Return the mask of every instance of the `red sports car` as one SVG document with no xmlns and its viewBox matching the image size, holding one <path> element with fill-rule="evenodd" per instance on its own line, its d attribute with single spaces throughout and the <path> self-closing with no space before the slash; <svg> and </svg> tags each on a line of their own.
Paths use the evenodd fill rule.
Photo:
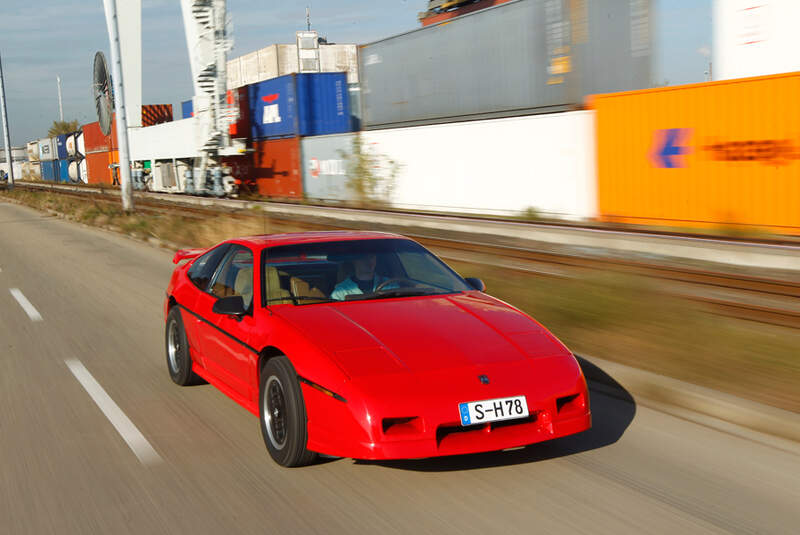
<svg viewBox="0 0 800 535">
<path fill-rule="evenodd" d="M 405 237 L 386 233 L 337 231 L 260 236 L 229 240 L 207 250 L 178 250 L 165 302 L 167 367 L 173 381 L 182 386 L 205 379 L 259 418 L 263 437 L 271 457 L 284 467 L 312 463 L 317 453 L 361 459 L 419 458 L 507 449 L 580 432 L 591 427 L 587 388 L 580 367 L 566 347 L 535 320 L 509 305 L 486 294 L 480 279 L 463 279 L 424 247 Z"/>
</svg>

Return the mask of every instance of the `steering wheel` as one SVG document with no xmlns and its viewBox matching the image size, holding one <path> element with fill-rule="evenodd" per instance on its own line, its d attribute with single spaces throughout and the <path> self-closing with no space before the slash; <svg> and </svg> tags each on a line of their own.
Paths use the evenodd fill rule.
<svg viewBox="0 0 800 535">
<path fill-rule="evenodd" d="M 381 283 L 374 289 L 374 292 L 377 292 L 383 289 L 387 286 L 392 283 L 400 283 L 402 282 L 409 283 L 404 286 L 409 287 L 413 286 L 417 283 L 410 279 L 402 277 L 392 278 Z"/>
</svg>

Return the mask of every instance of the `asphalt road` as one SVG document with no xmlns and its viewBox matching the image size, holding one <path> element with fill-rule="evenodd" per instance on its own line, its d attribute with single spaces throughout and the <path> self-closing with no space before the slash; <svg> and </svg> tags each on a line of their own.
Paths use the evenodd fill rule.
<svg viewBox="0 0 800 535">
<path fill-rule="evenodd" d="M 627 400 L 592 392 L 594 428 L 584 434 L 509 452 L 420 461 L 371 463 L 339 458 L 301 469 L 282 469 L 273 464 L 265 450 L 255 418 L 209 385 L 181 388 L 171 382 L 166 371 L 163 344 L 162 300 L 172 267 L 171 254 L 128 239 L 45 216 L 28 209 L 0 202 L 0 533 L 507 533 L 666 533 L 797 533 L 800 529 L 800 455 L 706 427 Z M 98 393 L 82 367 L 108 396 Z M 92 390 L 117 427 L 89 394 Z"/>
</svg>

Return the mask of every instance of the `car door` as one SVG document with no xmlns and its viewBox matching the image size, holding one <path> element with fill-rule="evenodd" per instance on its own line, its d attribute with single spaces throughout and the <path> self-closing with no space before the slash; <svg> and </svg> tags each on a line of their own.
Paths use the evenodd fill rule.
<svg viewBox="0 0 800 535">
<path fill-rule="evenodd" d="M 231 394 L 246 400 L 252 399 L 255 378 L 250 376 L 255 367 L 251 361 L 257 358 L 253 348 L 249 345 L 254 336 L 256 325 L 253 312 L 253 289 L 254 285 L 253 252 L 243 245 L 232 245 L 216 272 L 208 288 L 208 292 L 199 298 L 198 309 L 207 320 L 201 327 L 201 345 L 206 361 L 206 368 L 231 390 Z M 235 295 L 241 296 L 248 311 L 244 316 L 236 317 L 213 312 L 213 305 L 220 298 Z"/>
<path fill-rule="evenodd" d="M 187 272 L 187 276 L 197 290 L 188 294 L 180 303 L 183 308 L 182 318 L 192 356 L 201 366 L 205 367 L 205 359 L 201 344 L 201 327 L 203 323 L 198 310 L 198 302 L 205 296 L 215 273 L 230 247 L 230 244 L 225 243 L 207 252 L 195 260 Z"/>
</svg>

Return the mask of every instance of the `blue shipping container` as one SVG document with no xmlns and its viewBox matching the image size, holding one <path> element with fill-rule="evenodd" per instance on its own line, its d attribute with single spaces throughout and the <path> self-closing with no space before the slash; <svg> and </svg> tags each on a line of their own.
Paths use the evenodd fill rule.
<svg viewBox="0 0 800 535">
<path fill-rule="evenodd" d="M 181 103 L 182 115 L 183 119 L 189 118 L 193 116 L 193 100 L 188 100 Z"/>
<path fill-rule="evenodd" d="M 351 132 L 352 128 L 349 97 L 345 73 L 309 73 L 284 76 L 249 85 L 248 90 L 251 118 L 251 131 L 253 139 L 263 139 L 298 136 L 313 136 Z"/>
<path fill-rule="evenodd" d="M 63 160 L 59 160 L 57 163 L 59 167 L 58 172 L 59 176 L 58 177 L 58 181 L 63 182 L 70 182 L 69 173 L 69 161 L 65 159 Z"/>
<path fill-rule="evenodd" d="M 60 135 L 55 138 L 56 142 L 56 155 L 57 159 L 62 160 L 68 160 L 68 155 L 66 147 L 66 141 L 67 135 Z"/>
<path fill-rule="evenodd" d="M 56 172 L 56 168 L 58 165 L 58 161 L 41 161 L 41 176 L 43 180 L 52 182 L 57 181 L 57 177 L 59 173 Z"/>
</svg>

